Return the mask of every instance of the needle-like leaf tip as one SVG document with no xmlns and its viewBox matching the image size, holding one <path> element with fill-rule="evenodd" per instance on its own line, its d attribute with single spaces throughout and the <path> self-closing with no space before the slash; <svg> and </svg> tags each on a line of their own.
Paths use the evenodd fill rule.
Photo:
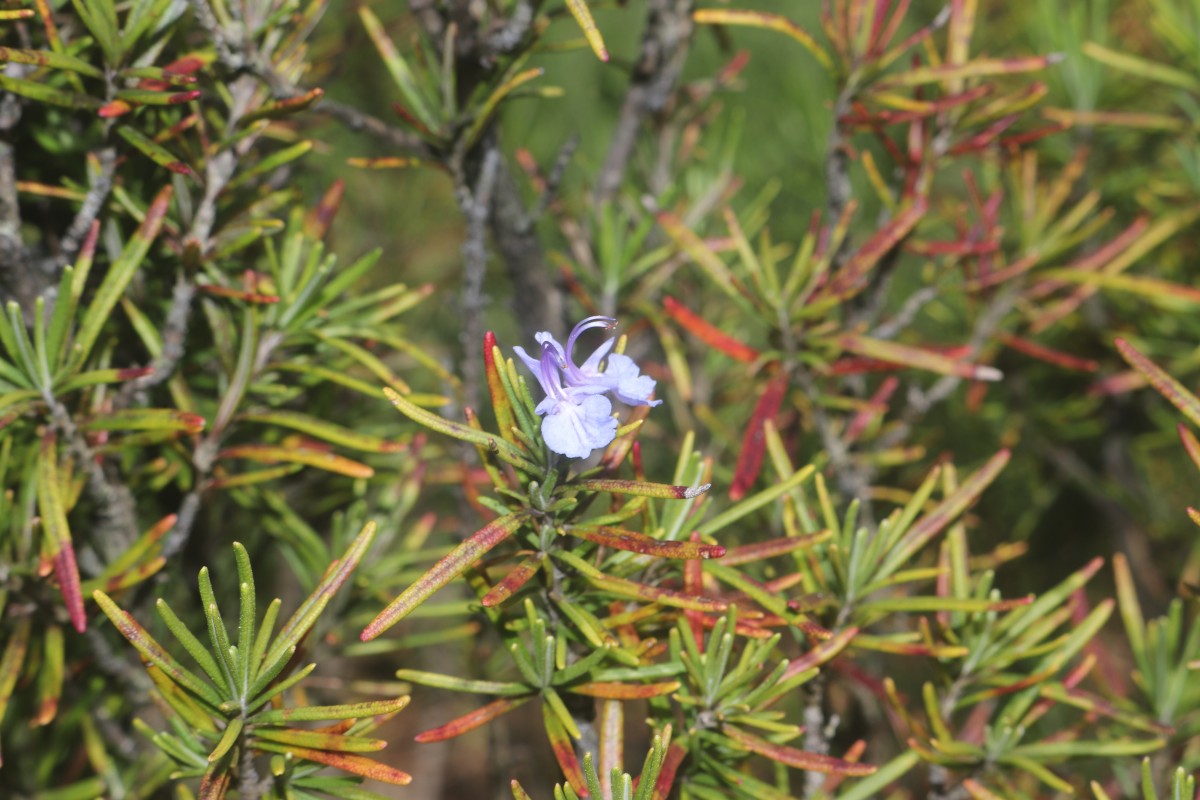
<svg viewBox="0 0 1200 800">
<path fill-rule="evenodd" d="M 1003 378 L 1003 374 L 1000 370 L 990 366 L 982 365 L 975 368 L 975 377 L 977 380 L 994 382 L 999 381 Z"/>
</svg>

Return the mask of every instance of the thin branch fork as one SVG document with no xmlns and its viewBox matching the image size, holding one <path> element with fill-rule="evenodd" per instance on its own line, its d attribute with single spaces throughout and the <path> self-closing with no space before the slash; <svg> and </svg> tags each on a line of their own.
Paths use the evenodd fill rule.
<svg viewBox="0 0 1200 800">
<path fill-rule="evenodd" d="M 650 0 L 648 16 L 638 61 L 621 109 L 606 158 L 596 181 L 593 198 L 596 205 L 601 205 L 614 197 L 624 180 L 641 125 L 647 115 L 658 112 L 665 108 L 676 88 L 687 54 L 693 27 L 691 16 L 693 0 Z"/>
</svg>

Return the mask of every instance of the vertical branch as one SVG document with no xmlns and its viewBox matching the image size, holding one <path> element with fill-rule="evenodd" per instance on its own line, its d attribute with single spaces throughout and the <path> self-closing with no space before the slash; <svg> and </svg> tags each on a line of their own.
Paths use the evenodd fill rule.
<svg viewBox="0 0 1200 800">
<path fill-rule="evenodd" d="M 123 652 L 119 655 L 98 626 L 88 626 L 82 637 L 90 650 L 92 664 L 103 674 L 120 686 L 121 690 L 134 707 L 140 708 L 148 704 L 154 685 L 136 659 L 130 658 Z"/>
<path fill-rule="evenodd" d="M 231 45 L 228 34 L 219 23 L 210 5 L 208 0 L 189 0 L 189 4 L 196 19 L 209 35 L 213 43 L 221 62 L 231 69 L 236 71 L 245 67 L 246 63 L 244 56 Z"/>
<path fill-rule="evenodd" d="M 464 275 L 464 300 L 479 294 L 474 300 L 481 308 L 482 296 L 472 284 L 481 284 L 484 271 L 482 219 L 489 224 L 494 248 L 504 264 L 513 288 L 513 311 L 521 325 L 523 338 L 531 339 L 538 330 L 562 331 L 565 306 L 564 292 L 551 275 L 542 244 L 516 182 L 503 158 L 496 124 L 492 122 L 473 146 L 460 135 L 447 155 L 440 157 L 455 177 L 460 208 L 467 218 L 468 234 L 463 253 L 470 256 L 466 265 L 476 273 Z M 519 2 L 508 19 L 499 23 L 490 37 L 482 32 L 471 4 L 462 0 L 444 3 L 440 8 L 428 0 L 413 0 L 409 7 L 428 36 L 439 41 L 450 21 L 457 27 L 456 56 L 459 67 L 458 85 L 460 96 L 468 96 L 476 83 L 484 79 L 499 55 L 520 46 L 529 31 L 538 2 Z M 472 187 L 475 202 L 485 187 L 486 203 L 464 204 L 463 187 Z M 478 335 L 468 345 L 467 352 L 473 352 L 478 343 Z M 468 327 L 480 321 L 467 318 Z"/>
<path fill-rule="evenodd" d="M 491 209 L 493 192 L 500 163 L 500 152 L 489 143 L 484 145 L 484 152 L 479 172 L 473 188 L 461 183 L 456 189 L 459 205 L 467 221 L 466 238 L 461 248 L 464 260 L 461 305 L 464 322 L 460 336 L 464 355 L 464 395 L 469 406 L 479 408 L 481 398 L 482 367 L 476 351 L 484 336 L 485 327 L 483 319 L 484 302 L 483 287 L 487 267 L 486 228 Z"/>
<path fill-rule="evenodd" d="M 546 261 L 544 249 L 525 207 L 515 180 L 507 165 L 500 161 L 497 167 L 489 218 L 494 244 L 505 265 L 513 287 L 513 310 L 521 325 L 524 338 L 530 341 L 538 330 L 547 330 L 556 333 L 562 332 L 565 311 L 564 291 L 552 276 Z"/>
<path fill-rule="evenodd" d="M 60 432 L 80 467 L 87 474 L 87 493 L 97 505 L 97 521 L 93 527 L 93 540 L 105 548 L 107 560 L 128 548 L 137 538 L 136 502 L 129 488 L 118 478 L 110 480 L 101 462 L 75 423 L 66 407 L 53 395 L 45 394 L 43 398 L 49 408 L 55 429 Z"/>
<path fill-rule="evenodd" d="M 852 186 L 849 174 L 848 137 L 841 120 L 849 112 L 857 87 L 856 75 L 851 74 L 840 89 L 833 105 L 831 126 L 827 141 L 824 165 L 826 196 L 825 218 L 831 226 L 841 218 L 852 199 Z M 874 517 L 868 491 L 871 477 L 866 468 L 850 459 L 849 450 L 820 404 L 813 402 L 814 425 L 830 461 L 830 466 L 843 494 L 860 500 L 860 522 L 874 529 Z M 829 751 L 825 714 L 826 676 L 822 672 L 809 685 L 804 711 L 804 746 L 806 750 L 824 755 Z M 805 775 L 803 798 L 810 800 L 821 793 L 824 780 L 821 774 L 810 772 Z M 820 396 L 816 378 L 803 368 L 797 371 L 800 383 L 813 398 Z M 848 247 L 848 236 L 831 256 L 831 270 L 837 270 L 844 262 Z M 850 612 L 849 606 L 841 608 L 838 621 L 839 627 Z"/>
<path fill-rule="evenodd" d="M 19 201 L 16 186 L 16 156 L 14 148 L 9 142 L 0 140 L 0 300 L 14 299 L 26 310 L 32 309 L 35 299 L 51 283 L 40 272 L 24 246 L 20 235 L 21 221 Z M 16 94 L 0 93 L 0 131 L 8 131 L 20 123 L 22 108 Z M 24 65 L 9 62 L 2 71 L 5 76 L 19 77 L 24 74 Z"/>
<path fill-rule="evenodd" d="M 14 242 L 19 247 L 20 210 L 16 187 L 14 150 L 8 142 L 0 141 L 0 242 Z M 0 246 L 8 247 L 7 243 Z"/>
<path fill-rule="evenodd" d="M 948 398 L 963 382 L 963 378 L 948 375 L 940 377 L 927 391 L 915 386 L 909 390 L 906 407 L 898 424 L 879 440 L 878 447 L 882 450 L 896 445 L 907 437 L 915 424 L 935 406 Z M 967 343 L 966 358 L 973 358 L 999 329 L 1004 319 L 1015 306 L 1019 298 L 1019 289 L 1011 287 L 996 295 L 976 318 L 974 327 Z"/>
<path fill-rule="evenodd" d="M 192 489 L 185 497 L 177 514 L 176 524 L 162 546 L 162 556 L 168 559 L 182 549 L 190 535 L 201 506 L 202 496 L 215 465 L 222 440 L 227 432 L 227 427 L 241 399 L 240 390 L 231 384 L 220 401 L 218 415 L 195 448 L 192 458 L 194 472 Z M 256 379 L 273 351 L 282 341 L 282 337 L 266 335 L 259 342 L 242 389 Z"/>
<path fill-rule="evenodd" d="M 824 670 L 808 683 L 803 715 L 804 729 L 804 750 L 821 755 L 828 755 L 829 747 L 824 710 L 826 679 Z M 827 776 L 818 772 L 810 771 L 804 773 L 804 783 L 803 798 L 816 798 L 821 792 Z"/>
<path fill-rule="evenodd" d="M 852 199 L 852 185 L 849 173 L 848 138 L 841 119 L 849 112 L 858 87 L 856 77 L 851 75 L 839 91 L 832 109 L 832 122 L 828 138 L 824 163 L 824 174 L 826 189 L 825 218 L 831 226 L 841 218 Z M 830 460 L 834 475 L 843 494 L 859 500 L 861 519 L 869 525 L 873 516 L 868 494 L 870 477 L 861 466 L 851 462 L 848 449 L 832 426 L 823 409 L 818 404 L 814 408 L 815 426 Z M 831 270 L 836 270 L 845 260 L 849 240 L 848 236 L 831 256 Z M 805 389 L 815 397 L 817 390 L 816 379 L 801 369 L 800 376 Z M 818 687 L 818 692 L 823 695 L 823 687 Z"/>
<path fill-rule="evenodd" d="M 248 738 L 243 731 L 238 762 L 238 796 L 244 800 L 258 800 L 265 796 L 273 779 L 271 774 L 260 777 L 255 764 L 255 752 L 246 740 Z"/>
<path fill-rule="evenodd" d="M 196 241 L 202 249 L 206 248 L 216 220 L 216 205 L 218 198 L 234 175 L 242 153 L 249 149 L 257 137 L 252 136 L 239 142 L 235 149 L 226 149 L 208 156 L 205 165 L 205 193 L 193 217 L 187 239 Z M 225 127 L 226 135 L 232 134 L 247 111 L 258 88 L 258 81 L 255 75 L 241 75 L 233 81 L 229 88 L 232 101 Z"/>
<path fill-rule="evenodd" d="M 163 333 L 162 352 L 152 362 L 153 372 L 125 386 L 117 399 L 122 404 L 130 403 L 135 395 L 169 379 L 185 354 L 185 342 L 196 287 L 188 275 L 181 272 L 177 278 Z M 217 201 L 235 173 L 242 156 L 258 138 L 252 136 L 238 142 L 237 146 L 209 155 L 205 164 L 205 192 L 192 217 L 185 239 L 202 253 L 206 251 L 217 220 Z M 182 501 L 175 526 L 163 544 L 162 555 L 168 558 L 182 550 L 191 534 L 201 504 L 204 485 L 213 466 L 222 430 L 210 430 L 193 452 L 194 486 Z M 238 75 L 229 86 L 231 101 L 226 124 L 226 134 L 235 131 L 241 118 L 247 113 L 259 87 L 260 75 L 249 73 Z M 229 51 L 229 40 L 234 38 L 239 46 L 247 47 L 236 32 L 224 31 L 216 22 L 206 0 L 192 0 L 193 9 L 220 52 Z M 222 56 L 223 63 L 250 63 L 249 52 L 231 51 L 229 58 Z M 259 354 L 262 358 L 277 341 L 269 346 L 264 339 Z"/>
<path fill-rule="evenodd" d="M 64 264 L 72 259 L 76 254 L 93 223 L 99 215 L 111 191 L 117 162 L 117 153 L 114 147 L 106 147 L 97 154 L 100 167 L 99 174 L 91 181 L 83 202 L 62 240 L 60 261 Z"/>
<path fill-rule="evenodd" d="M 495 53 L 500 54 L 512 52 L 518 48 L 528 33 L 534 20 L 536 10 L 534 4 L 528 0 L 520 0 L 514 8 L 511 16 L 503 26 L 489 37 L 487 45 Z"/>
<path fill-rule="evenodd" d="M 446 21 L 443 16 L 444 7 L 450 3 L 437 0 L 409 0 L 409 9 L 425 32 L 434 40 L 440 40 L 445 29 Z M 459 5 L 464 5 L 460 1 Z"/>
<path fill-rule="evenodd" d="M 832 123 L 827 142 L 824 171 L 827 196 L 826 203 L 826 218 L 832 225 L 841 217 L 852 197 L 852 186 L 849 174 L 849 158 L 847 152 L 849 141 L 841 120 L 849 111 L 857 86 L 855 80 L 848 80 L 839 92 L 832 110 Z M 843 262 L 848 242 L 844 240 L 837 252 L 833 254 L 832 269 L 839 267 Z"/>
<path fill-rule="evenodd" d="M 163 327 L 161 352 L 150 362 L 151 373 L 124 383 L 113 404 L 118 408 L 125 407 L 133 400 L 134 396 L 164 382 L 170 378 L 184 354 L 184 343 L 188 329 L 191 305 L 196 289 L 192 281 L 182 271 L 177 277 L 172 294 L 172 300 Z"/>
<path fill-rule="evenodd" d="M 665 107 L 676 87 L 686 58 L 693 25 L 691 18 L 692 0 L 649 0 L 649 12 L 638 61 L 634 69 L 630 85 L 621 108 L 608 152 L 596 182 L 593 199 L 597 206 L 609 201 L 615 196 L 624 179 L 641 124 L 647 115 L 660 111 Z"/>
<path fill-rule="evenodd" d="M 26 253 L 20 235 L 20 211 L 16 186 L 14 148 L 6 142 L 0 140 L 0 285 L 4 290 L 3 294 L 18 300 L 24 308 L 31 308 L 33 299 L 38 292 L 31 292 Z"/>
</svg>

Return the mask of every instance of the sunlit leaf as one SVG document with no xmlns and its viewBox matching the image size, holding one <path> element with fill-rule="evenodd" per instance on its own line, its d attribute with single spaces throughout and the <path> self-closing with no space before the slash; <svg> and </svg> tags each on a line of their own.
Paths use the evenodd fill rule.
<svg viewBox="0 0 1200 800">
<path fill-rule="evenodd" d="M 514 513 L 498 519 L 471 535 L 440 560 L 415 583 L 393 600 L 361 633 L 362 641 L 369 641 L 397 623 L 431 595 L 464 572 L 480 558 L 507 538 L 525 522 L 526 516 L 521 513 Z"/>
</svg>

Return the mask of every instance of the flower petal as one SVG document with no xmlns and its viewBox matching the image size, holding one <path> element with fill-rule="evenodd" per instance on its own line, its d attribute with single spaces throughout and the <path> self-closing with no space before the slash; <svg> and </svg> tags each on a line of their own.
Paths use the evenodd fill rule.
<svg viewBox="0 0 1200 800">
<path fill-rule="evenodd" d="M 602 376 L 607 382 L 617 399 L 629 405 L 646 405 L 655 406 L 661 403 L 661 400 L 650 401 L 650 396 L 655 391 L 656 382 L 648 376 L 640 375 L 640 369 L 632 359 L 625 355 L 615 354 L 609 356 L 606 368 Z"/>
<path fill-rule="evenodd" d="M 513 346 L 514 351 L 536 377 L 540 375 L 540 363 L 538 359 L 535 359 L 528 354 L 522 346 Z"/>
<path fill-rule="evenodd" d="M 535 334 L 535 340 L 543 347 L 548 344 L 558 356 L 560 362 L 565 360 L 565 351 L 563 347 L 554 337 L 550 332 L 542 331 Z"/>
<path fill-rule="evenodd" d="M 600 363 L 605 356 L 611 349 L 615 343 L 615 339 L 610 338 L 598 347 L 579 368 L 579 371 L 586 375 L 596 375 L 600 374 Z"/>
<path fill-rule="evenodd" d="M 617 421 L 611 415 L 611 403 L 607 398 L 597 395 L 583 396 L 578 403 L 569 401 L 561 402 L 544 418 L 541 429 L 543 438 L 550 450 L 572 458 L 586 457 L 594 450 L 608 445 L 616 435 Z"/>
</svg>

